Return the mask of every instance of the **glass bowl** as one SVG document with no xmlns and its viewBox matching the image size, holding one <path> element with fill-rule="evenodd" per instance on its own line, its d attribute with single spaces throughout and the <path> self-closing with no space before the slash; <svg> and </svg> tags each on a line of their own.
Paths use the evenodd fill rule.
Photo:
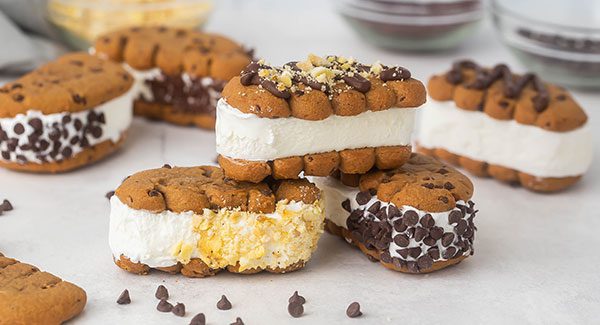
<svg viewBox="0 0 600 325">
<path fill-rule="evenodd" d="M 174 26 L 188 28 L 201 28 L 206 21 L 213 8 L 213 0 L 49 0 L 47 8 L 49 21 L 55 26 L 66 43 L 75 49 L 87 49 L 98 36 L 115 29 L 129 26 L 160 25 Z"/>
<path fill-rule="evenodd" d="M 567 86 L 600 89 L 600 1 L 594 0 L 547 1 L 543 0 L 492 0 L 491 9 L 495 27 L 500 34 L 504 42 L 524 65 L 529 69 L 549 81 Z"/>
<path fill-rule="evenodd" d="M 367 41 L 381 47 L 398 50 L 416 50 L 423 51 L 442 50 L 456 47 L 474 31 L 484 14 L 481 1 L 475 0 L 339 0 L 338 11 L 354 30 Z"/>
</svg>

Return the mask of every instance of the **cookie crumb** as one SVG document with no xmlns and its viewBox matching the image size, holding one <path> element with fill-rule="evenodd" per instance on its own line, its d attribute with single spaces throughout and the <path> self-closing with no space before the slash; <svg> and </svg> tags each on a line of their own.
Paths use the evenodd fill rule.
<svg viewBox="0 0 600 325">
<path fill-rule="evenodd" d="M 346 315 L 351 318 L 355 318 L 361 316 L 362 314 L 362 312 L 360 310 L 360 304 L 357 302 L 352 302 L 348 307 L 346 311 Z"/>
<path fill-rule="evenodd" d="M 126 288 L 120 295 L 117 300 L 117 304 L 123 305 L 126 304 L 130 304 L 131 302 L 129 292 Z"/>
<path fill-rule="evenodd" d="M 220 310 L 230 310 L 232 307 L 232 305 L 225 295 L 222 295 L 221 299 L 217 302 L 217 308 Z"/>
<path fill-rule="evenodd" d="M 155 293 L 155 297 L 160 300 L 166 300 L 169 298 L 169 294 L 167 289 L 165 286 L 161 285 L 159 285 Z"/>
</svg>

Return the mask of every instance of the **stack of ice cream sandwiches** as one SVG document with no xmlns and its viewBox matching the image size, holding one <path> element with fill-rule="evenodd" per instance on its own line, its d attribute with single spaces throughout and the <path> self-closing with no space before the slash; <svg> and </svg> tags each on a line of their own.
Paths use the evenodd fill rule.
<svg viewBox="0 0 600 325">
<path fill-rule="evenodd" d="M 110 243 L 117 266 L 134 273 L 143 274 L 155 269 L 200 277 L 214 274 L 221 269 L 241 273 L 252 273 L 264 270 L 281 273 L 299 269 L 308 261 L 324 228 L 357 246 L 369 257 L 394 270 L 411 273 L 427 273 L 459 262 L 473 253 L 474 225 L 473 186 L 467 177 L 434 159 L 411 152 L 411 137 L 417 109 L 426 101 L 425 87 L 404 68 L 379 64 L 366 65 L 351 59 L 338 56 L 321 57 L 310 55 L 307 59 L 277 67 L 261 61 L 251 63 L 226 84 L 216 109 L 216 137 L 220 168 L 207 166 L 180 168 L 168 166 L 138 173 L 126 179 L 111 200 Z"/>
</svg>

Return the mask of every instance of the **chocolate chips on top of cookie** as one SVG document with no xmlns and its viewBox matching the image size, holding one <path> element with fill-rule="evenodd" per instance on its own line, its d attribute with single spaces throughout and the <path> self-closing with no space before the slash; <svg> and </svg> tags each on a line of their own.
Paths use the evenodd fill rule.
<svg viewBox="0 0 600 325">
<path fill-rule="evenodd" d="M 310 53 L 306 60 L 298 62 L 291 62 L 279 67 L 273 67 L 268 65 L 262 60 L 251 64 L 242 71 L 240 81 L 244 86 L 259 85 L 277 97 L 288 99 L 293 92 L 303 92 L 297 85 L 302 84 L 309 88 L 331 94 L 333 92 L 341 93 L 342 89 L 335 87 L 342 83 L 362 93 L 368 92 L 371 88 L 371 82 L 368 78 L 378 78 L 382 81 L 405 80 L 411 78 L 411 72 L 402 67 L 389 67 L 376 63 L 370 66 L 362 64 L 352 58 L 347 58 L 340 56 L 327 56 L 323 58 Z"/>
</svg>

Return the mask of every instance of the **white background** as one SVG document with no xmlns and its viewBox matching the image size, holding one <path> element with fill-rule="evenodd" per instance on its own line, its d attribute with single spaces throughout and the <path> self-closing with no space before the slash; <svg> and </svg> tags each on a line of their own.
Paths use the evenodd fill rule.
<svg viewBox="0 0 600 325">
<path fill-rule="evenodd" d="M 368 261 L 366 257 L 337 238 L 325 233 L 317 251 L 305 270 L 287 275 L 260 274 L 249 276 L 222 273 L 212 278 L 194 279 L 157 273 L 147 276 L 137 276 L 126 273 L 113 264 L 107 241 L 109 205 L 103 194 L 112 189 L 126 176 L 140 170 L 158 167 L 165 163 L 181 166 L 214 163 L 214 133 L 190 128 L 182 128 L 136 119 L 126 145 L 118 154 L 96 165 L 66 175 L 33 175 L 0 170 L 0 199 L 9 198 L 16 209 L 0 217 L 0 249 L 4 254 L 38 266 L 77 284 L 87 291 L 89 304 L 74 324 L 187 324 L 196 312 L 205 312 L 209 324 L 229 324 L 239 315 L 248 324 L 333 324 L 437 324 L 441 323 L 496 324 L 516 323 L 553 324 L 599 323 L 600 299 L 600 256 L 596 250 L 600 245 L 600 167 L 596 162 L 581 183 L 564 193 L 549 195 L 537 194 L 484 179 L 474 178 L 476 206 L 480 211 L 476 220 L 479 230 L 476 235 L 475 255 L 459 265 L 430 275 L 407 275 L 394 272 Z M 379 61 L 407 66 L 416 78 L 426 81 L 430 74 L 447 70 L 453 59 L 471 57 L 484 64 L 509 63 L 519 71 L 524 70 L 500 43 L 491 27 L 485 23 L 479 33 L 458 50 L 439 54 L 400 54 L 382 51 L 364 43 L 345 25 L 326 1 L 299 1 L 290 9 L 281 1 L 222 1 L 207 27 L 255 47 L 259 55 L 277 64 L 304 57 L 308 53 L 349 55 L 367 62 Z M 172 302 L 185 302 L 188 312 L 185 319 L 157 312 L 153 295 L 157 284 L 165 284 L 171 292 Z M 573 92 L 588 113 L 594 130 L 596 154 L 600 143 L 600 94 Z M 304 316 L 296 320 L 287 315 L 287 299 L 296 289 L 307 298 Z M 359 300 L 365 315 L 359 319 L 348 319 L 345 315 L 346 305 Z M 219 311 L 214 307 L 221 294 L 226 294 L 235 306 L 229 311 Z M 131 291 L 132 305 L 120 306 L 114 302 L 125 287 Z"/>
</svg>

